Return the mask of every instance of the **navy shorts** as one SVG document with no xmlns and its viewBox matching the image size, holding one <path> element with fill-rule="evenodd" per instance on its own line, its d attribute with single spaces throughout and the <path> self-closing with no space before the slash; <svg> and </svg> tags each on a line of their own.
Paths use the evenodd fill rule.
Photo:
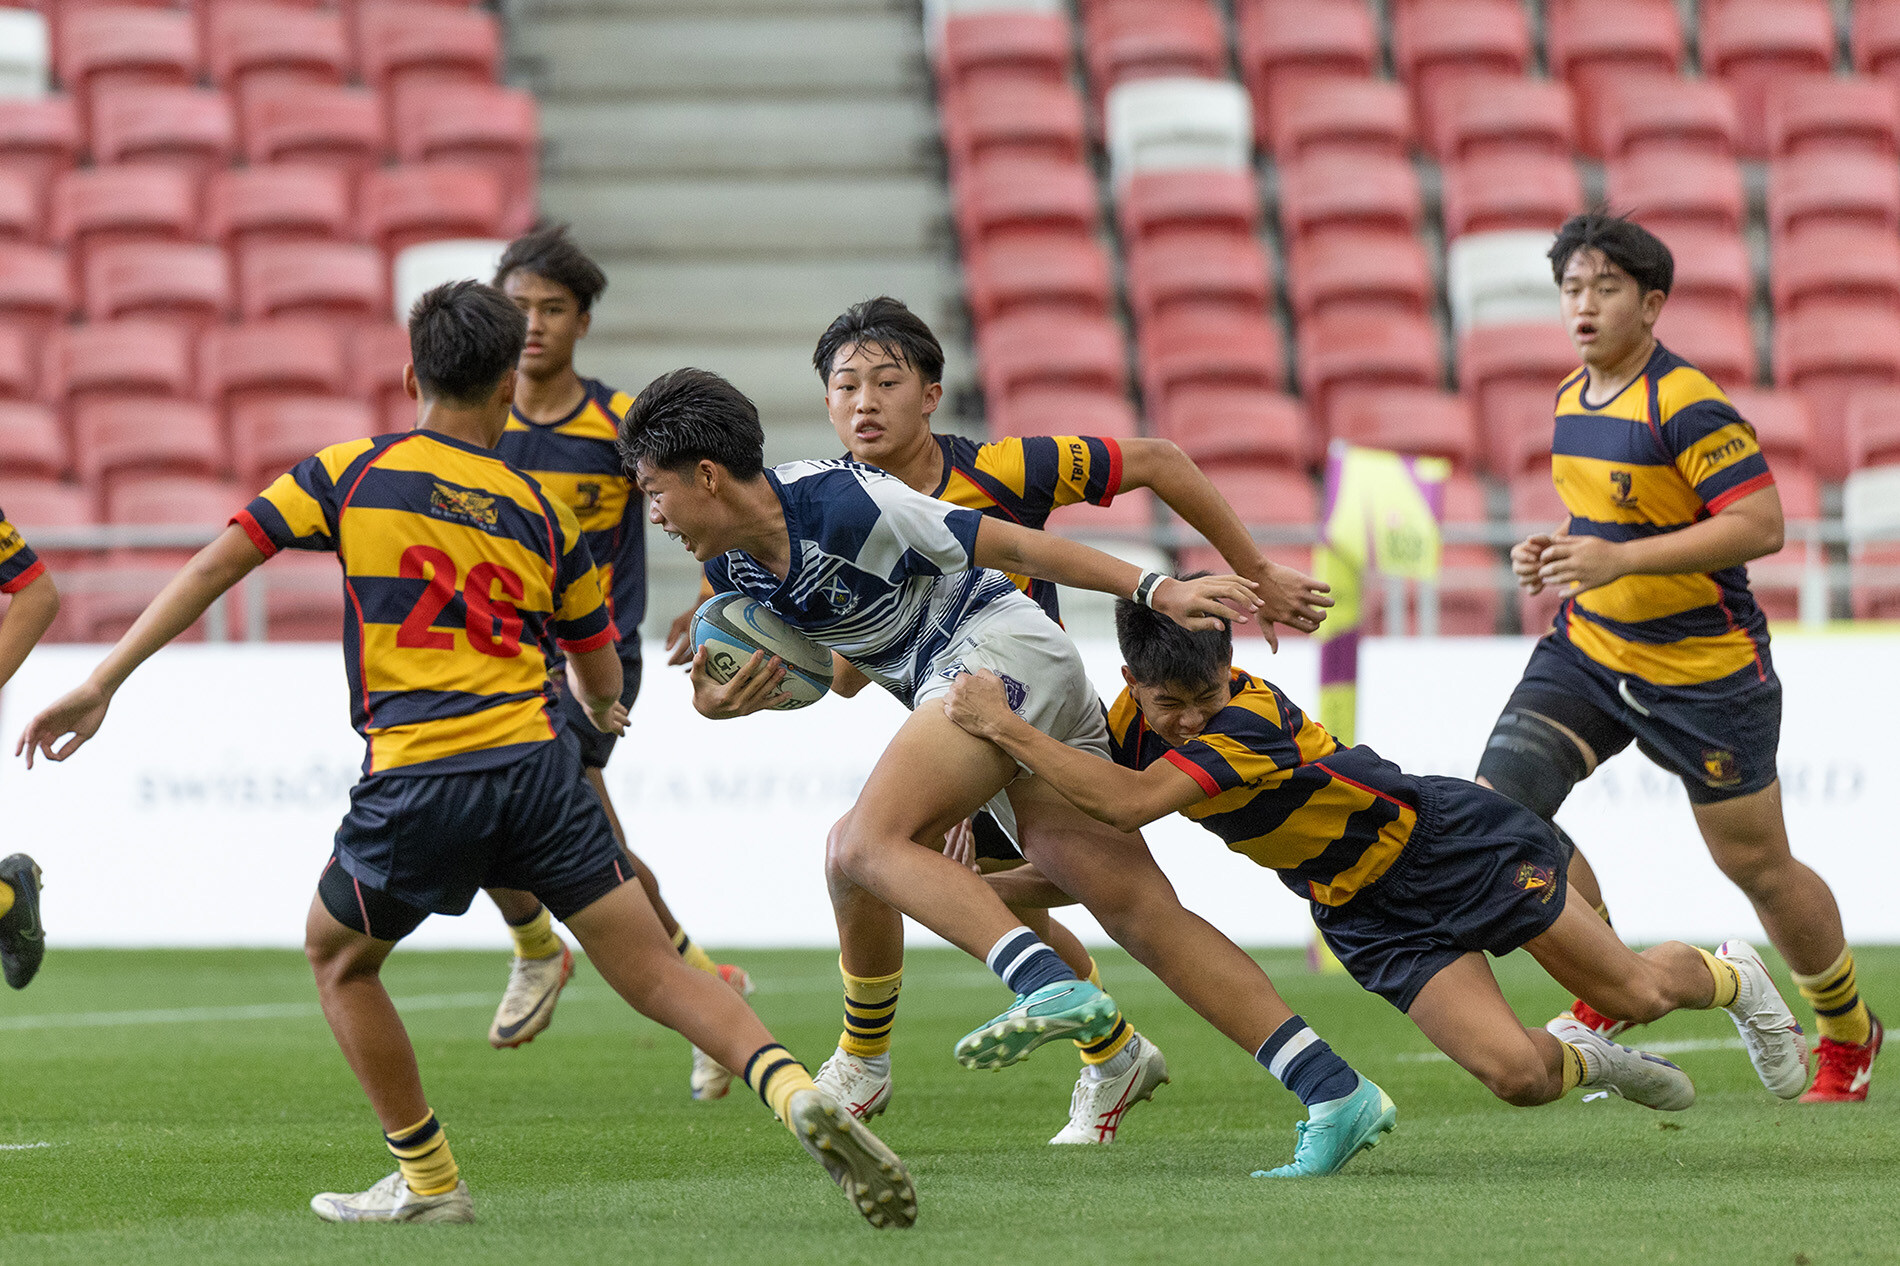
<svg viewBox="0 0 1900 1266">
<path fill-rule="evenodd" d="M 1407 1012 L 1427 981 L 1464 954 L 1479 951 L 1502 956 L 1548 930 L 1562 911 L 1567 891 L 1568 851 L 1549 824 L 1505 796 L 1461 779 L 1421 776 L 1418 821 L 1400 856 L 1380 879 L 1340 907 L 1312 903 L 1313 918 L 1326 941 L 1358 984 Z"/>
<path fill-rule="evenodd" d="M 1555 636 L 1547 636 L 1538 643 L 1505 709 L 1537 713 L 1576 732 L 1603 762 L 1634 742 L 1651 761 L 1681 778 L 1692 803 L 1713 803 L 1759 792 L 1776 780 L 1783 691 L 1764 646 L 1759 667 L 1753 665 L 1718 681 L 1683 687 L 1661 686 L 1613 672 Z"/>
<path fill-rule="evenodd" d="M 579 746 L 583 768 L 604 769 L 617 741 L 618 736 L 596 729 L 585 708 L 573 697 L 568 687 L 565 666 L 560 666 L 551 675 L 556 707 Z M 631 709 L 638 695 L 642 679 L 642 660 L 622 660 L 623 676 L 622 704 Z"/>
<path fill-rule="evenodd" d="M 332 863 L 318 888 L 327 908 L 341 923 L 381 939 L 398 940 L 431 913 L 462 914 L 480 888 L 503 886 L 535 894 L 556 918 L 564 920 L 634 877 L 598 799 L 582 778 L 579 754 L 571 736 L 564 733 L 521 760 L 493 769 L 438 775 L 381 774 L 365 779 L 351 790 L 351 808 L 336 833 Z M 400 927 L 404 907 L 414 916 L 408 927 Z"/>
<path fill-rule="evenodd" d="M 1018 847 L 992 815 L 985 811 L 979 811 L 973 818 L 973 840 L 975 857 L 981 860 L 1023 862 L 1025 858 Z"/>
</svg>

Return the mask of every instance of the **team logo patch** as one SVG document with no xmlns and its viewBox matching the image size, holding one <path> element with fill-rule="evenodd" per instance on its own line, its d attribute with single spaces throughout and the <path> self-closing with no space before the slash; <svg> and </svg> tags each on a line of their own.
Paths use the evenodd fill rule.
<svg viewBox="0 0 1900 1266">
<path fill-rule="evenodd" d="M 600 507 L 603 484 L 593 481 L 576 483 L 576 490 L 579 500 L 575 508 L 579 512 L 591 511 Z"/>
<path fill-rule="evenodd" d="M 495 526 L 499 520 L 495 497 L 452 487 L 435 481 L 431 496 L 431 510 L 447 515 L 467 519 L 489 527 Z"/>
<path fill-rule="evenodd" d="M 1027 697 L 1027 688 L 1025 684 L 1005 674 L 998 674 L 1004 685 L 1008 703 L 1012 711 L 1020 715 Z"/>
<path fill-rule="evenodd" d="M 1521 863 L 1513 880 L 1513 885 L 1528 892 L 1541 892 L 1540 903 L 1548 904 L 1555 891 L 1555 875 L 1552 869 L 1526 862 Z"/>
<path fill-rule="evenodd" d="M 840 575 L 835 577 L 818 592 L 835 608 L 845 607 L 851 595 L 849 587 Z"/>
<path fill-rule="evenodd" d="M 1708 749 L 1702 753 L 1705 784 L 1713 788 L 1720 788 L 1738 785 L 1742 779 L 1739 764 L 1734 754 L 1726 750 Z"/>
<path fill-rule="evenodd" d="M 1614 470 L 1608 475 L 1613 487 L 1613 500 L 1619 508 L 1634 508 L 1638 500 L 1632 493 L 1633 477 L 1630 471 Z"/>
</svg>

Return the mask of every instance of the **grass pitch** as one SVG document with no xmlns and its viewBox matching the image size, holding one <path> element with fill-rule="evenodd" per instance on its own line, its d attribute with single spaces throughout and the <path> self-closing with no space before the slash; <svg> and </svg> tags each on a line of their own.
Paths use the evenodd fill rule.
<svg viewBox="0 0 1900 1266">
<path fill-rule="evenodd" d="M 1867 1105 L 1808 1107 L 1774 1101 L 1758 1085 L 1723 1013 L 1678 1015 L 1639 1035 L 1673 1054 L 1697 1081 L 1700 1102 L 1685 1114 L 1658 1114 L 1614 1099 L 1513 1110 L 1441 1058 L 1403 1018 L 1341 976 L 1309 976 L 1295 953 L 1262 956 L 1291 1002 L 1399 1103 L 1399 1130 L 1333 1180 L 1282 1182 L 1247 1177 L 1290 1156 L 1298 1102 L 1122 955 L 1102 954 L 1103 976 L 1133 1021 L 1165 1050 L 1175 1082 L 1128 1115 L 1120 1142 L 1108 1148 L 1051 1148 L 1078 1065 L 1070 1049 L 1050 1047 L 1009 1071 L 966 1073 L 949 1058 L 953 1040 L 1008 1001 L 981 966 L 948 951 L 913 953 L 898 1016 L 894 1107 L 873 1126 L 912 1165 L 922 1208 L 914 1231 L 871 1232 L 742 1084 L 723 1102 L 689 1102 L 685 1042 L 636 1016 L 583 964 L 549 1032 L 519 1052 L 492 1052 L 484 1032 L 506 972 L 502 954 L 397 952 L 386 970 L 482 1220 L 471 1227 L 328 1226 L 307 1211 L 311 1193 L 362 1188 L 391 1170 L 375 1122 L 322 1022 L 301 956 L 282 952 L 54 952 L 32 990 L 0 1000 L 0 1263 L 531 1262 L 1183 1262 L 1394 1263 L 1567 1261 L 1777 1263 L 1900 1262 L 1900 1067 L 1889 1054 Z M 840 1003 L 832 953 L 737 952 L 761 986 L 753 1001 L 775 1033 L 814 1068 L 833 1047 Z M 1529 1021 L 1551 1016 L 1567 999 L 1521 954 L 1498 964 L 1508 991 Z M 1863 989 L 1900 1017 L 1900 949 L 1861 951 Z"/>
</svg>

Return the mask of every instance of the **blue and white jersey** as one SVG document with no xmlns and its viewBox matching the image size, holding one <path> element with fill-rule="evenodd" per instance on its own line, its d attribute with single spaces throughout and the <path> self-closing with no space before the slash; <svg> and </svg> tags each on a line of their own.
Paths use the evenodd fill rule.
<svg viewBox="0 0 1900 1266">
<path fill-rule="evenodd" d="M 973 552 L 982 514 L 928 497 L 876 468 L 843 459 L 790 462 L 764 471 L 783 507 L 791 546 L 791 564 L 783 582 L 744 551 L 731 552 L 705 564 L 705 574 L 716 592 L 740 591 L 757 600 L 818 643 L 836 651 L 910 707 L 918 683 L 973 615 L 997 602 L 1022 603 L 1038 610 L 1003 573 L 974 567 Z"/>
</svg>

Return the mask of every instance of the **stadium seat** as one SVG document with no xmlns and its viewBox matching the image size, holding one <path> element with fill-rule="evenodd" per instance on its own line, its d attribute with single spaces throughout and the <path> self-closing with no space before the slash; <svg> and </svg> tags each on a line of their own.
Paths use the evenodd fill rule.
<svg viewBox="0 0 1900 1266">
<path fill-rule="evenodd" d="M 340 168 L 314 163 L 285 163 L 233 169 L 214 174 L 205 193 L 205 224 L 208 236 L 233 253 L 259 242 L 341 241 L 353 237 L 355 226 L 348 174 Z"/>
<path fill-rule="evenodd" d="M 1264 311 L 1273 290 L 1270 266 L 1257 238 L 1213 230 L 1182 230 L 1143 240 L 1127 253 L 1129 303 L 1139 322 L 1151 319 L 1176 304 L 1228 304 L 1253 314 Z"/>
<path fill-rule="evenodd" d="M 1510 584 L 1500 551 L 1487 545 L 1447 544 L 1442 547 L 1439 586 L 1439 634 L 1446 636 L 1491 636 L 1498 632 L 1502 589 Z M 1484 524 L 1487 520 L 1486 493 L 1475 477 L 1455 473 L 1444 482 L 1441 522 L 1448 525 Z"/>
<path fill-rule="evenodd" d="M 1060 164 L 999 157 L 970 167 L 952 189 L 959 229 L 966 251 L 1009 230 L 1062 231 L 1086 236 L 1094 231 L 1099 213 L 1095 181 L 1082 164 Z"/>
<path fill-rule="evenodd" d="M 356 177 L 380 165 L 389 149 L 387 124 L 381 102 L 374 93 L 357 88 L 296 85 L 262 86 L 243 102 L 240 119 L 247 158 L 252 165 L 281 162 L 312 162 L 340 167 Z"/>
<path fill-rule="evenodd" d="M 1726 306 L 1745 317 L 1751 305 L 1755 284 L 1747 246 L 1741 234 L 1694 224 L 1674 224 L 1650 218 L 1644 224 L 1668 245 L 1676 263 L 1671 299 L 1706 305 Z"/>
<path fill-rule="evenodd" d="M 188 241 L 198 238 L 199 218 L 198 200 L 193 178 L 183 171 L 162 167 L 125 165 L 72 170 L 61 175 L 54 184 L 51 223 L 53 240 L 71 246 L 83 273 L 86 254 L 97 246 L 119 242 Z"/>
<path fill-rule="evenodd" d="M 1284 91 L 1271 140 L 1275 155 L 1281 162 L 1292 160 L 1313 149 L 1348 150 L 1403 157 L 1409 153 L 1414 137 L 1411 105 L 1403 88 L 1394 82 L 1369 79 L 1329 78 L 1294 83 Z"/>
<path fill-rule="evenodd" d="M 382 254 L 372 246 L 341 243 L 265 243 L 248 246 L 239 255 L 240 309 L 245 320 L 300 316 L 339 318 L 348 321 L 374 322 L 386 319 L 388 278 Z"/>
<path fill-rule="evenodd" d="M 392 2 L 365 4 L 357 10 L 359 56 L 363 80 L 390 101 L 398 87 L 428 83 L 493 83 L 498 81 L 501 46 L 497 17 L 485 10 L 426 4 Z"/>
<path fill-rule="evenodd" d="M 178 167 L 200 183 L 214 170 L 228 166 L 235 150 L 235 124 L 228 96 L 214 89 L 168 86 L 118 88 L 100 92 L 95 99 L 91 135 L 92 156 L 100 164 L 131 163 L 163 164 Z"/>
<path fill-rule="evenodd" d="M 1398 73 L 1412 91 L 1419 117 L 1428 132 L 1434 128 L 1442 99 L 1459 84 L 1497 78 L 1521 78 L 1527 71 L 1531 57 L 1531 42 L 1525 6 L 1516 0 L 1412 0 L 1397 6 L 1393 26 L 1393 54 Z"/>
<path fill-rule="evenodd" d="M 178 525 L 212 527 L 226 522 L 255 492 L 233 482 L 203 476 L 169 475 L 138 476 L 129 473 L 116 481 L 104 499 L 107 523 L 127 525 Z M 178 566 L 189 558 L 191 551 L 142 551 L 114 550 L 99 573 L 100 585 L 73 596 L 73 620 L 79 636 L 92 641 L 116 641 L 170 579 Z M 208 619 L 202 619 L 177 640 L 203 641 Z"/>
<path fill-rule="evenodd" d="M 221 327 L 206 332 L 200 346 L 200 387 L 203 398 L 226 413 L 238 406 L 277 398 L 331 395 L 345 392 L 348 379 L 344 340 L 336 329 L 318 321 L 281 321 Z"/>
<path fill-rule="evenodd" d="M 1332 420 L 1336 396 L 1345 390 L 1364 387 L 1403 386 L 1436 387 L 1443 374 L 1437 332 L 1429 318 L 1395 313 L 1324 313 L 1303 324 L 1298 333 L 1301 386 L 1315 417 L 1331 434 L 1337 431 Z"/>
<path fill-rule="evenodd" d="M 373 409 L 365 401 L 333 395 L 285 395 L 247 399 L 233 406 L 230 416 L 233 465 L 242 484 L 260 489 L 299 462 L 327 446 L 377 434 L 383 430 Z"/>
<path fill-rule="evenodd" d="M 993 438 L 1030 435 L 1063 434 L 1132 437 L 1139 433 L 1133 408 L 1123 393 L 1104 389 L 1046 388 L 1029 387 L 1019 390 L 1003 401 L 987 401 L 988 430 Z"/>
<path fill-rule="evenodd" d="M 1806 222 L 1861 222 L 1892 232 L 1900 229 L 1900 169 L 1892 160 L 1866 151 L 1803 151 L 1770 164 L 1767 205 L 1770 233 L 1781 236 Z"/>
<path fill-rule="evenodd" d="M 200 75 L 200 53 L 196 27 L 190 14 L 183 10 L 134 7 L 78 7 L 61 17 L 57 57 L 61 81 L 78 106 L 82 121 L 89 120 L 94 100 L 103 91 L 116 88 L 157 85 L 194 86 Z"/>
<path fill-rule="evenodd" d="M 1606 163 L 1607 192 L 1610 203 L 1624 213 L 1639 219 L 1666 218 L 1675 223 L 1697 223 L 1737 232 L 1742 227 L 1746 205 L 1740 169 L 1735 160 L 1707 152 L 1642 149 L 1626 157 Z"/>
<path fill-rule="evenodd" d="M 335 11 L 273 3 L 233 3 L 219 8 L 210 19 L 207 58 L 214 80 L 241 102 L 262 88 L 283 84 L 341 85 L 348 77 L 351 61 L 342 17 Z"/>
<path fill-rule="evenodd" d="M 407 247 L 396 254 L 391 268 L 393 309 L 397 321 L 405 321 L 415 301 L 428 291 L 445 283 L 463 280 L 492 278 L 509 243 L 505 238 L 457 238 L 428 242 Z"/>
<path fill-rule="evenodd" d="M 1747 318 L 1728 307 L 1673 301 L 1666 305 L 1655 326 L 1655 336 L 1674 352 L 1689 361 L 1724 388 L 1746 386 L 1756 380 L 1757 359 L 1753 330 Z"/>
<path fill-rule="evenodd" d="M 1825 74 L 1833 68 L 1835 40 L 1832 6 L 1825 0 L 1726 0 L 1703 7 L 1700 52 L 1704 73 L 1725 81 L 1735 92 L 1739 109 L 1742 153 L 1751 157 L 1765 157 L 1769 152 L 1765 124 L 1765 100 L 1770 82 L 1798 74 Z"/>
<path fill-rule="evenodd" d="M 1787 529 L 1785 547 L 1774 554 L 1747 563 L 1748 584 L 1758 605 L 1770 621 L 1791 621 L 1799 619 L 1804 572 L 1809 562 L 1808 542 L 1800 538 L 1798 525 L 1823 518 L 1819 483 L 1814 470 L 1801 461 L 1785 458 L 1779 461 L 1770 456 L 1776 488 Z M 1813 561 L 1825 568 L 1826 552 L 1819 551 Z"/>
<path fill-rule="evenodd" d="M 1084 15 L 1082 49 L 1091 89 L 1099 106 L 1122 83 L 1167 78 L 1219 79 L 1226 73 L 1226 38 L 1220 19 L 1210 0 L 1096 0 Z"/>
<path fill-rule="evenodd" d="M 1479 451 L 1477 425 L 1470 402 L 1460 395 L 1428 387 L 1376 387 L 1339 390 L 1330 411 L 1329 437 L 1362 446 L 1446 458 L 1461 472 L 1469 472 Z"/>
<path fill-rule="evenodd" d="M 98 521 L 97 500 L 94 490 L 72 483 L 51 479 L 0 475 L 0 508 L 34 545 L 35 551 L 54 573 L 65 601 L 73 588 L 64 581 L 77 570 L 91 565 L 96 555 L 89 551 L 72 551 L 48 547 L 40 531 L 51 528 L 90 527 Z M 64 600 L 60 617 L 50 635 L 53 640 L 64 640 L 79 636 Z"/>
<path fill-rule="evenodd" d="M 1519 537 L 1534 532 L 1547 533 L 1562 529 L 1568 522 L 1568 511 L 1552 482 L 1550 464 L 1546 459 L 1535 468 L 1515 476 L 1509 482 L 1510 512 L 1514 535 Z M 1550 628 L 1556 611 L 1563 601 L 1552 588 L 1547 587 L 1535 596 L 1514 587 L 1521 630 L 1528 635 L 1540 635 Z"/>
<path fill-rule="evenodd" d="M 1074 34 L 1067 12 L 998 11 L 958 14 L 945 21 L 935 50 L 939 81 L 946 95 L 968 94 L 979 88 L 986 93 L 1007 84 L 1031 82 L 1057 87 L 1068 86 Z"/>
<path fill-rule="evenodd" d="M 1892 161 L 1900 154 L 1900 94 L 1892 80 L 1869 77 L 1814 76 L 1794 76 L 1769 83 L 1765 103 L 1765 130 L 1770 156 L 1782 157 L 1809 150 L 1866 150 Z"/>
<path fill-rule="evenodd" d="M 1776 322 L 1774 360 L 1777 385 L 1794 389 L 1806 398 L 1813 412 L 1815 427 L 1814 465 L 1823 479 L 1841 479 L 1848 467 L 1845 427 L 1846 404 L 1856 390 L 1900 384 L 1900 315 L 1890 310 L 1853 305 L 1811 305 Z"/>
<path fill-rule="evenodd" d="M 1900 0 L 1860 0 L 1853 7 L 1852 44 L 1854 67 L 1858 72 L 1890 79 L 1900 77 Z"/>
<path fill-rule="evenodd" d="M 1106 317 L 1114 294 L 1113 272 L 1105 251 L 1093 237 L 1061 233 L 1015 233 L 982 246 L 965 256 L 963 273 L 971 312 L 980 324 L 1012 310 L 1034 307 L 1064 308 Z"/>
<path fill-rule="evenodd" d="M 255 492 L 231 481 L 212 477 L 181 475 L 149 475 L 119 480 L 104 497 L 105 522 L 114 524 L 222 526 L 231 516 L 244 507 Z"/>
<path fill-rule="evenodd" d="M 953 165 L 959 170 L 985 158 L 1002 157 L 1080 164 L 1087 151 L 1088 133 L 1080 97 L 1070 85 L 1021 80 L 1000 82 L 944 100 L 941 112 L 945 146 Z"/>
<path fill-rule="evenodd" d="M 24 329 L 7 324 L 0 324 L 0 399 L 33 400 L 37 397 L 45 349 L 43 338 Z"/>
<path fill-rule="evenodd" d="M 0 240 L 26 244 L 37 243 L 46 228 L 39 191 L 24 176 L 0 169 Z"/>
<path fill-rule="evenodd" d="M 1473 326 L 1541 321 L 1556 323 L 1559 318 L 1558 296 L 1547 255 L 1555 233 L 1545 230 L 1509 230 L 1469 235 L 1451 240 L 1446 251 L 1446 289 L 1454 330 L 1461 333 Z"/>
<path fill-rule="evenodd" d="M 1179 306 L 1155 316 L 1140 327 L 1138 340 L 1144 393 L 1149 409 L 1166 413 L 1176 392 L 1188 386 L 1241 386 L 1276 392 L 1285 385 L 1285 370 L 1280 327 L 1263 312 L 1243 312 L 1227 306 Z"/>
<path fill-rule="evenodd" d="M 1122 331 L 1108 318 L 1032 311 L 998 318 L 978 330 L 978 350 L 985 395 L 992 402 L 1007 400 L 1015 393 L 1032 386 L 1062 387 L 1071 385 L 1117 393 L 1127 390 L 1126 355 Z"/>
<path fill-rule="evenodd" d="M 417 405 L 405 395 L 403 387 L 403 369 L 410 361 L 410 344 L 407 330 L 399 325 L 377 324 L 352 329 L 348 334 L 349 395 L 371 402 L 376 414 L 377 434 L 413 429 Z"/>
<path fill-rule="evenodd" d="M 1856 470 L 1875 466 L 1900 465 L 1900 388 L 1878 387 L 1856 391 L 1847 398 L 1844 427 L 1848 468 Z"/>
<path fill-rule="evenodd" d="M 1295 85 L 1318 78 L 1371 76 L 1380 62 L 1380 43 L 1370 7 L 1359 3 L 1316 4 L 1308 0 L 1242 0 L 1236 6 L 1238 33 L 1236 56 L 1254 105 L 1257 135 L 1263 138 L 1276 135 L 1278 102 Z"/>
<path fill-rule="evenodd" d="M 1577 96 L 1580 119 L 1593 120 L 1599 115 L 1599 102 L 1618 81 L 1678 75 L 1682 68 L 1684 40 L 1676 7 L 1644 0 L 1594 0 L 1590 3 L 1557 4 L 1546 8 L 1546 60 L 1552 75 L 1567 81 Z M 1587 128 L 1583 140 L 1586 151 L 1597 157 L 1605 156 L 1601 139 Z"/>
<path fill-rule="evenodd" d="M 1294 314 L 1301 323 L 1331 308 L 1386 309 L 1423 314 L 1428 313 L 1436 295 L 1431 269 L 1421 243 L 1413 234 L 1395 231 L 1336 228 L 1308 234 L 1288 251 L 1288 294 Z"/>
<path fill-rule="evenodd" d="M 33 99 L 21 98 L 0 98 L 0 169 L 23 177 L 39 192 L 41 209 L 44 213 L 55 174 L 73 166 L 83 146 L 78 114 L 70 97 L 56 96 Z"/>
<path fill-rule="evenodd" d="M 337 643 L 345 626 L 347 605 L 336 556 L 302 551 L 284 551 L 273 558 L 271 567 L 256 569 L 232 593 L 233 609 L 229 611 L 232 636 L 255 636 L 253 604 L 259 600 L 252 591 L 262 587 L 263 635 L 272 641 Z"/>
<path fill-rule="evenodd" d="M 1693 151 L 1733 159 L 1739 148 L 1739 117 L 1733 94 L 1726 85 L 1713 80 L 1681 78 L 1659 75 L 1643 77 L 1619 77 L 1606 82 L 1596 100 L 1591 130 L 1606 158 L 1624 158 L 1651 148 L 1672 152 Z"/>
<path fill-rule="evenodd" d="M 1141 173 L 1118 190 L 1117 213 L 1124 243 L 1175 229 L 1216 229 L 1249 236 L 1257 231 L 1261 214 L 1260 195 L 1250 171 L 1178 170 Z"/>
<path fill-rule="evenodd" d="M 1278 465 L 1247 461 L 1212 463 L 1205 468 L 1206 473 L 1244 523 L 1264 525 L 1313 525 L 1318 519 L 1319 499 L 1313 481 L 1304 473 Z M 1225 564 L 1216 562 L 1214 566 L 1224 568 Z"/>
<path fill-rule="evenodd" d="M 1309 422 L 1301 403 L 1293 397 L 1256 386 L 1208 385 L 1185 385 L 1174 391 L 1155 419 L 1157 434 L 1178 444 L 1197 465 L 1248 461 L 1297 469 L 1305 467 L 1316 448 L 1309 437 Z"/>
<path fill-rule="evenodd" d="M 1440 162 L 1473 158 L 1494 153 L 1541 153 L 1568 158 L 1575 145 L 1574 103 L 1568 86 L 1559 81 L 1491 78 L 1450 85 L 1441 95 L 1433 128 L 1428 133 Z"/>
<path fill-rule="evenodd" d="M 1139 172 L 1167 169 L 1224 170 L 1250 171 L 1253 148 L 1253 125 L 1246 94 L 1239 85 L 1223 79 L 1161 78 L 1123 82 L 1109 92 L 1106 107 L 1106 137 L 1111 178 L 1118 188 Z"/>
<path fill-rule="evenodd" d="M 364 236 L 390 255 L 417 243 L 447 239 L 494 236 L 500 231 L 503 214 L 502 179 L 490 169 L 462 164 L 417 164 L 372 171 L 359 188 L 359 209 Z"/>
<path fill-rule="evenodd" d="M 1774 305 L 1778 315 L 1793 312 L 1809 302 L 1871 303 L 1900 310 L 1900 237 L 1893 230 L 1855 223 L 1811 222 L 1775 242 L 1772 273 Z"/>
<path fill-rule="evenodd" d="M 47 15 L 23 7 L 0 10 L 0 96 L 11 98 L 30 98 L 44 95 L 50 87 L 51 45 Z"/>
<path fill-rule="evenodd" d="M 1342 226 L 1395 229 L 1414 233 L 1423 215 L 1417 174 L 1410 163 L 1400 158 L 1318 152 L 1280 167 L 1280 217 L 1282 230 L 1293 241 L 1322 227 Z"/>
<path fill-rule="evenodd" d="M 44 404 L 23 400 L 0 400 L 0 479 L 8 480 L 21 477 L 57 479 L 66 474 L 70 466 L 64 432 L 54 411 Z M 0 502 L 0 509 L 12 510 L 4 502 Z"/>
<path fill-rule="evenodd" d="M 1470 233 L 1517 229 L 1548 229 L 1553 233 L 1567 218 L 1584 208 L 1582 185 L 1575 164 L 1567 157 L 1544 154 L 1491 154 L 1443 164 L 1441 200 L 1445 232 L 1449 239 Z"/>
<path fill-rule="evenodd" d="M 1805 466 L 1809 464 L 1814 442 L 1813 419 L 1806 401 L 1793 392 L 1763 388 L 1739 388 L 1726 393 L 1731 403 L 1756 432 L 1757 440 L 1771 464 L 1791 462 Z"/>
<path fill-rule="evenodd" d="M 199 402 L 155 397 L 126 396 L 81 402 L 73 410 L 73 433 L 77 469 L 82 480 L 110 491 L 117 475 L 125 472 L 218 475 L 225 465 L 225 451 L 214 411 Z"/>
<path fill-rule="evenodd" d="M 36 338 L 41 338 L 66 321 L 76 307 L 71 275 L 64 254 L 57 250 L 0 241 L 0 318 L 7 326 L 21 330 Z"/>
<path fill-rule="evenodd" d="M 85 267 L 85 312 L 94 321 L 128 317 L 141 317 L 173 323 L 194 331 L 226 318 L 232 310 L 231 285 L 226 254 L 219 247 L 192 243 L 117 243 L 98 246 L 89 253 Z"/>
<path fill-rule="evenodd" d="M 1533 323 L 1481 325 L 1465 331 L 1459 341 L 1458 355 L 1460 387 L 1474 403 L 1488 465 L 1494 472 L 1507 477 L 1515 473 L 1516 457 L 1525 450 L 1520 437 L 1527 432 L 1541 436 L 1542 452 L 1549 453 L 1555 395 L 1562 382 L 1579 368 L 1580 360 L 1563 326 L 1555 321 Z"/>
<path fill-rule="evenodd" d="M 45 398 L 72 406 L 96 399 L 125 396 L 189 399 L 195 395 L 195 369 L 191 335 L 180 327 L 144 320 L 127 320 L 76 325 L 62 330 L 49 346 Z"/>
<path fill-rule="evenodd" d="M 397 155 L 405 163 L 454 163 L 487 167 L 501 179 L 504 199 L 501 233 L 509 238 L 524 232 L 535 222 L 537 206 L 537 155 L 540 141 L 538 113 L 535 97 L 526 91 L 490 85 L 441 84 L 399 92 L 395 106 Z"/>
<path fill-rule="evenodd" d="M 1851 598 L 1855 615 L 1863 619 L 1889 619 L 1900 617 L 1900 513 L 1900 466 L 1880 466 L 1856 471 L 1847 477 L 1843 490 L 1843 508 L 1851 570 Z"/>
</svg>

